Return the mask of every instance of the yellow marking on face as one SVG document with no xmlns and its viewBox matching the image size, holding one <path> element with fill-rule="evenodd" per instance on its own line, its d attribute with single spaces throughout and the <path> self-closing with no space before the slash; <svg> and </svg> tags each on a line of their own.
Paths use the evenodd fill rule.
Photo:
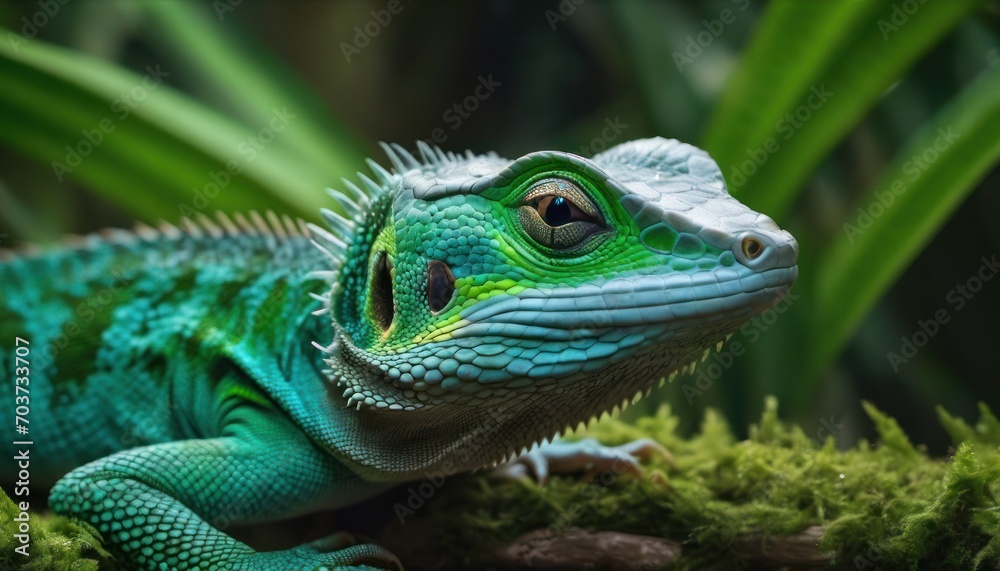
<svg viewBox="0 0 1000 571">
<path fill-rule="evenodd" d="M 456 319 L 447 325 L 442 327 L 438 327 L 433 331 L 431 331 L 426 334 L 417 335 L 413 340 L 413 344 L 419 344 L 449 340 L 452 336 L 452 332 L 470 324 L 472 322 L 460 318 L 456 315 Z"/>
<path fill-rule="evenodd" d="M 441 319 L 428 325 L 425 331 L 415 336 L 411 341 L 415 344 L 428 343 L 434 341 L 443 341 L 451 338 L 451 333 L 456 330 L 471 323 L 461 318 L 460 312 L 481 302 L 500 295 L 516 295 L 530 286 L 511 279 L 493 280 L 488 280 L 481 284 L 474 284 L 470 278 L 461 278 L 456 281 L 457 300 L 454 307 Z"/>
</svg>

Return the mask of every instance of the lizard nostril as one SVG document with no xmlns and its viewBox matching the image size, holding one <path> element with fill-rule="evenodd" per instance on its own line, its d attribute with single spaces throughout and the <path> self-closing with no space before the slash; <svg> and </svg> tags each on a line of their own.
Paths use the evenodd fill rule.
<svg viewBox="0 0 1000 571">
<path fill-rule="evenodd" d="M 777 244 L 773 238 L 765 233 L 754 231 L 747 231 L 736 236 L 732 246 L 732 252 L 738 262 L 756 271 L 761 271 L 773 268 L 777 264 L 781 264 L 786 256 L 782 254 L 786 248 Z"/>
<path fill-rule="evenodd" d="M 753 237 L 745 237 L 742 242 L 742 250 L 747 259 L 753 260 L 760 256 L 764 252 L 764 247 L 762 243 Z"/>
</svg>

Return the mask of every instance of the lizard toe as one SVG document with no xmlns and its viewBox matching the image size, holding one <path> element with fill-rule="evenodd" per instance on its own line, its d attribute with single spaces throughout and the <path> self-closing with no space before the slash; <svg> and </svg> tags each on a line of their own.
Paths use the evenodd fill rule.
<svg viewBox="0 0 1000 571">
<path fill-rule="evenodd" d="M 556 442 L 530 450 L 497 470 L 497 475 L 510 478 L 532 477 L 543 486 L 552 474 L 568 474 L 584 472 L 587 479 L 593 480 L 601 478 L 603 474 L 638 474 L 642 472 L 638 461 L 660 456 L 673 464 L 672 456 L 662 445 L 651 439 L 641 439 L 618 446 L 606 446 L 594 439 L 589 438 L 574 442 Z"/>
</svg>

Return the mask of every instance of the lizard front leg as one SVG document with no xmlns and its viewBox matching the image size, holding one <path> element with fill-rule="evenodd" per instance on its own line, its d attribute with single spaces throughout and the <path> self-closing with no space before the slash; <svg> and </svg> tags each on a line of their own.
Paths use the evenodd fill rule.
<svg viewBox="0 0 1000 571">
<path fill-rule="evenodd" d="M 665 458 L 672 462 L 672 456 L 662 445 L 652 439 L 641 439 L 614 447 L 606 446 L 592 438 L 586 438 L 579 441 L 568 442 L 558 441 L 535 447 L 523 453 L 507 464 L 500 466 L 497 470 L 498 476 L 515 478 L 532 476 L 541 484 L 546 484 L 551 474 L 567 474 L 584 471 L 590 479 L 602 472 L 609 471 L 619 474 L 625 473 L 636 474 L 641 473 L 638 460 L 658 456 Z"/>
<path fill-rule="evenodd" d="M 257 552 L 211 525 L 223 522 L 245 523 L 287 517 L 323 502 L 330 489 L 348 477 L 335 461 L 310 444 L 300 442 L 304 437 L 279 423 L 262 427 L 259 422 L 252 433 L 247 426 L 237 425 L 220 438 L 172 442 L 123 451 L 78 468 L 61 479 L 52 490 L 49 503 L 58 512 L 80 518 L 95 526 L 117 551 L 138 569 L 161 570 L 224 569 L 238 571 L 297 571 L 321 568 L 344 569 L 371 569 L 365 565 L 394 568 L 399 564 L 392 554 L 374 545 L 359 545 L 333 551 L 343 543 L 319 541 L 282 552 Z"/>
</svg>

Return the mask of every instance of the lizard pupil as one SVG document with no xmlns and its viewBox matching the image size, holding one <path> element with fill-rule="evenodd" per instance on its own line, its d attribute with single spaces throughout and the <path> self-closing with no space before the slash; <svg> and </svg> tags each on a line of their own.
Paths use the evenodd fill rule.
<svg viewBox="0 0 1000 571">
<path fill-rule="evenodd" d="M 547 200 L 543 200 L 539 205 L 539 210 L 545 223 L 554 227 L 565 225 L 572 220 L 572 214 L 571 203 L 564 197 L 558 195 Z"/>
<path fill-rule="evenodd" d="M 526 192 L 517 208 L 518 221 L 523 231 L 538 245 L 549 250 L 572 255 L 577 247 L 585 243 L 591 236 L 610 231 L 604 223 L 594 199 L 578 185 L 568 180 L 552 178 L 537 182 Z"/>
</svg>

